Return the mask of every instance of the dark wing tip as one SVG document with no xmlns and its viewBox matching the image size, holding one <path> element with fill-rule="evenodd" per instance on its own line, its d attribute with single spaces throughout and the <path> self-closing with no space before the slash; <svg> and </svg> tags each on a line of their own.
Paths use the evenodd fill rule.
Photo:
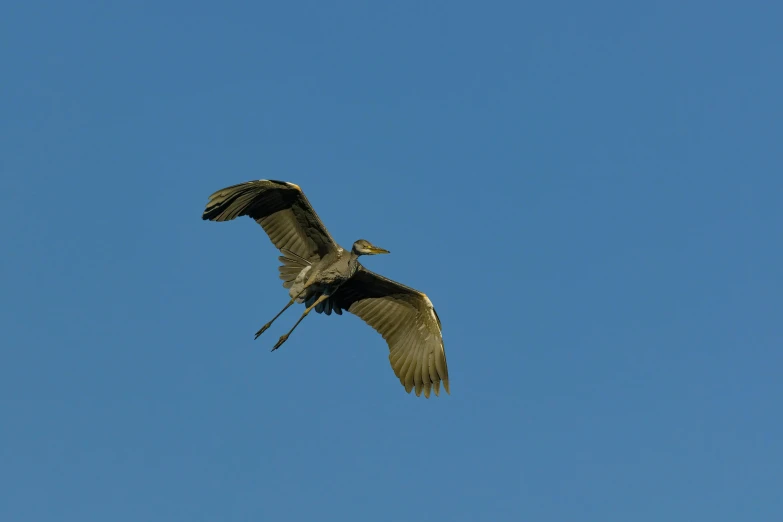
<svg viewBox="0 0 783 522">
<path fill-rule="evenodd" d="M 245 193 L 253 184 L 258 182 L 250 181 L 230 186 L 217 191 L 210 195 L 208 202 L 202 214 L 202 220 L 219 221 L 226 221 L 235 218 L 238 212 L 227 212 L 238 197 Z"/>
<path fill-rule="evenodd" d="M 211 207 L 211 209 L 208 205 L 207 208 L 203 211 L 202 216 L 202 220 L 209 220 L 211 221 L 215 219 L 220 212 L 215 208 L 217 207 Z"/>
<path fill-rule="evenodd" d="M 222 211 L 220 207 L 216 205 L 212 205 L 210 202 L 205 209 L 202 214 L 202 220 L 216 221 Z"/>
<path fill-rule="evenodd" d="M 211 195 L 202 216 L 202 220 L 219 221 L 228 221 L 243 215 L 250 215 L 255 209 L 255 199 L 271 193 L 282 190 L 281 194 L 287 191 L 293 191 L 303 196 L 302 190 L 298 185 L 288 182 L 277 180 L 266 180 L 262 179 L 237 184 L 217 191 Z M 285 205 L 289 205 L 293 202 L 288 197 L 283 197 L 286 201 Z"/>
</svg>

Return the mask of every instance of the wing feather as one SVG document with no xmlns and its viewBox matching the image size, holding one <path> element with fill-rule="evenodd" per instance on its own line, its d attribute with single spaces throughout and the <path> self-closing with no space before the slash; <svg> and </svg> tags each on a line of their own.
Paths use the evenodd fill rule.
<svg viewBox="0 0 783 522">
<path fill-rule="evenodd" d="M 332 298 L 336 309 L 344 309 L 358 316 L 378 332 L 386 340 L 389 347 L 389 360 L 393 370 L 408 393 L 414 390 L 418 397 L 423 393 L 428 398 L 433 388 L 437 396 L 440 392 L 440 384 L 450 394 L 448 372 L 440 322 L 431 303 L 425 294 L 360 267 L 356 274 L 337 291 Z"/>
<path fill-rule="evenodd" d="M 309 262 L 317 261 L 338 247 L 321 221 L 300 188 L 295 184 L 274 180 L 257 180 L 231 186 L 218 191 L 211 195 L 202 216 L 203 220 L 222 221 L 232 220 L 240 216 L 249 216 L 262 226 L 272 243 L 280 250 L 286 250 Z"/>
</svg>

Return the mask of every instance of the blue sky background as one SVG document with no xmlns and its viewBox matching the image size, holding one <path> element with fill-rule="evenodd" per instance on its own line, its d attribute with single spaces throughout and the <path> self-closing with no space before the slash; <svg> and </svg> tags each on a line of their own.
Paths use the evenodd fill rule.
<svg viewBox="0 0 783 522">
<path fill-rule="evenodd" d="M 758 521 L 783 519 L 783 354 L 783 176 L 783 41 L 781 4 L 725 2 L 246 2 L 11 2 L 0 7 L 0 167 L 2 171 L 0 367 L 0 519 L 47 521 L 449 520 Z M 384 341 L 356 317 L 309 316 L 280 352 L 268 350 L 302 310 L 290 311 L 257 342 L 252 334 L 286 303 L 273 246 L 251 220 L 207 224 L 199 218 L 210 192 L 256 178 L 284 179 L 300 184 L 336 239 L 346 246 L 362 236 L 393 252 L 367 261 L 369 268 L 429 293 L 443 321 L 453 395 L 429 400 L 406 395 L 391 371 Z"/>
</svg>

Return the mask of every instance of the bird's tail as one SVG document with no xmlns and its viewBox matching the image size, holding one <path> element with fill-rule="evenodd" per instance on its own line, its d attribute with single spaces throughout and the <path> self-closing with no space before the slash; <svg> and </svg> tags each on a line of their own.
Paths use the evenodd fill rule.
<svg viewBox="0 0 783 522">
<path fill-rule="evenodd" d="M 279 261 L 283 264 L 279 268 L 280 275 L 279 276 L 282 281 L 285 288 L 290 288 L 294 283 L 297 277 L 306 267 L 310 266 L 310 262 L 296 255 L 289 251 L 283 250 L 284 256 L 280 256 Z"/>
</svg>

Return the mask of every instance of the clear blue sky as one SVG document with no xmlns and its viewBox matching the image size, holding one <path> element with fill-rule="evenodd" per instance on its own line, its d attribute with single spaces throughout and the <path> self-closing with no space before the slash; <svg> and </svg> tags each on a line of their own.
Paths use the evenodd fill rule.
<svg viewBox="0 0 783 522">
<path fill-rule="evenodd" d="M 6 521 L 214 521 L 301 520 L 596 521 L 783 520 L 783 324 L 783 139 L 782 6 L 717 2 L 383 2 L 131 2 L 4 2 L 0 19 L 0 167 L 2 171 L 0 366 L 0 519 Z M 252 220 L 207 224 L 200 217 L 208 195 L 223 186 L 261 177 L 299 183 L 336 239 L 346 246 L 363 236 L 393 253 L 366 260 L 369 268 L 429 293 L 443 322 L 453 395 L 428 400 L 405 394 L 390 368 L 384 341 L 355 316 L 310 316 L 278 353 L 268 350 L 302 310 L 291 310 L 257 342 L 252 336 L 288 299 L 277 277 L 277 252 Z"/>
</svg>

